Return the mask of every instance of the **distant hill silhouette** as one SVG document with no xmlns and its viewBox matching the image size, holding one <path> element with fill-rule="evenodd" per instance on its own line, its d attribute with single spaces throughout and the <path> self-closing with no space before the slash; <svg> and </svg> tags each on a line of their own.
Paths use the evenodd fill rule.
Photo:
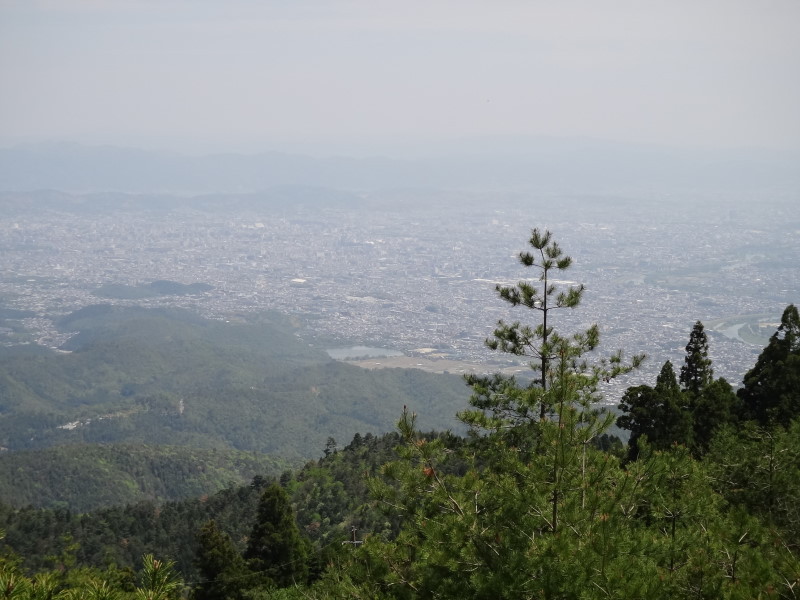
<svg viewBox="0 0 800 600">
<path fill-rule="evenodd" d="M 222 154 L 195 157 L 108 146 L 87 146 L 71 143 L 29 144 L 0 149 L 0 191 L 24 191 L 48 189 L 77 192 L 248 193 L 280 186 L 322 187 L 349 190 L 367 190 L 416 187 L 454 189 L 532 189 L 565 192 L 598 192 L 658 188 L 663 191 L 679 189 L 727 189 L 796 187 L 800 181 L 800 154 L 749 150 L 721 151 L 671 148 L 617 143 L 578 138 L 573 139 L 510 137 L 464 139 L 463 144 L 431 149 L 431 158 L 401 159 L 380 157 L 360 158 L 334 157 L 320 158 L 275 152 L 250 155 Z"/>
</svg>

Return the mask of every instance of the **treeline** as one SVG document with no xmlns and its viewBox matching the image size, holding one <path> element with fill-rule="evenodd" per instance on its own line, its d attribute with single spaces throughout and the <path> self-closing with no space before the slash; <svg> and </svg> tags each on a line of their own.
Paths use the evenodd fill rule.
<svg viewBox="0 0 800 600">
<path fill-rule="evenodd" d="M 724 378 L 714 379 L 707 338 L 702 322 L 697 321 L 691 333 L 683 366 L 678 377 L 670 361 L 665 362 L 654 386 L 641 385 L 627 389 L 619 407 L 624 414 L 617 422 L 620 427 L 630 430 L 629 457 L 635 459 L 639 451 L 639 439 L 645 436 L 651 448 L 665 449 L 677 443 L 690 448 L 695 456 L 701 456 L 707 452 L 715 432 L 726 426 L 735 427 L 742 423 L 751 422 L 763 428 L 786 424 L 799 415 L 798 391 L 800 387 L 800 320 L 796 306 L 790 305 L 784 312 L 779 326 L 753 368 L 745 375 L 742 387 L 736 392 Z"/>
<path fill-rule="evenodd" d="M 676 597 L 791 598 L 797 577 L 798 499 L 800 475 L 800 421 L 766 430 L 751 424 L 739 431 L 723 427 L 699 461 L 683 445 L 655 452 L 642 437 L 638 460 L 629 462 L 571 433 L 559 440 L 560 424 L 548 422 L 537 428 L 538 441 L 528 457 L 492 436 L 471 439 L 418 433 L 413 426 L 413 415 L 404 414 L 399 434 L 357 436 L 341 450 L 329 439 L 325 457 L 274 480 L 257 477 L 249 484 L 190 501 L 158 504 L 147 502 L 80 515 L 61 510 L 3 510 L 1 525 L 7 531 L 2 571 L 32 580 L 50 573 L 59 589 L 87 589 L 105 582 L 121 599 L 141 585 L 142 555 L 153 554 L 169 562 L 180 590 L 190 590 L 195 598 L 336 598 L 427 597 L 418 590 L 438 590 L 443 597 L 501 592 L 497 597 L 536 597 L 522 577 L 531 578 L 558 598 L 602 597 L 595 584 L 618 591 L 617 597 Z M 292 549 L 257 563 L 250 539 L 258 521 L 287 526 Z M 261 506 L 284 496 L 282 517 Z M 553 480 L 553 466 L 559 466 L 559 480 Z"/>
</svg>

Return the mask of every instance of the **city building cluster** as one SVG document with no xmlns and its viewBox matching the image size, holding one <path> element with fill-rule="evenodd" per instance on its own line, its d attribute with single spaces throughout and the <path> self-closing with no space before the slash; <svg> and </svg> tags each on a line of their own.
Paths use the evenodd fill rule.
<svg viewBox="0 0 800 600">
<path fill-rule="evenodd" d="M 524 249 L 532 227 L 548 228 L 575 263 L 554 282 L 560 288 L 581 283 L 587 286 L 582 304 L 574 310 L 553 311 L 551 325 L 566 333 L 598 322 L 602 332 L 601 356 L 622 348 L 629 354 L 644 352 L 650 357 L 643 370 L 605 391 L 612 398 L 633 382 L 651 382 L 666 359 L 679 364 L 694 321 L 702 320 L 709 331 L 715 372 L 737 386 L 761 349 L 756 340 L 737 335 L 740 327 L 762 324 L 766 336 L 786 305 L 800 298 L 800 220 L 782 204 L 754 206 L 716 202 L 590 198 L 578 199 L 463 196 L 462 200 L 432 194 L 429 203 L 416 198 L 413 206 L 370 198 L 354 206 L 338 203 L 226 210 L 224 197 L 215 210 L 161 207 L 144 210 L 35 210 L 0 216 L 0 302 L 4 307 L 31 312 L 21 321 L 36 342 L 56 349 L 70 336 L 53 325 L 58 317 L 90 304 L 110 303 L 186 307 L 212 319 L 259 311 L 279 311 L 296 317 L 299 334 L 312 345 L 363 344 L 391 348 L 410 356 L 457 361 L 467 369 L 527 369 L 523 360 L 489 351 L 484 344 L 499 319 L 535 324 L 539 317 L 534 311 L 511 307 L 497 297 L 494 285 L 538 278 L 538 271 L 520 266 L 517 253 Z M 213 285 L 205 293 L 124 298 L 107 290 L 135 288 L 160 280 Z M 0 336 L 11 340 L 10 329 L 3 328 Z"/>
</svg>

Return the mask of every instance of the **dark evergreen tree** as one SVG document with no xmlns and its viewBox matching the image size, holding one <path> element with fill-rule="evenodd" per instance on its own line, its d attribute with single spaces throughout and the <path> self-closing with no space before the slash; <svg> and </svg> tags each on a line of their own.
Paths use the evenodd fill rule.
<svg viewBox="0 0 800 600">
<path fill-rule="evenodd" d="M 778 424 L 785 426 L 800 413 L 800 319 L 797 308 L 790 304 L 784 311 L 780 325 L 777 330 L 771 337 L 767 346 L 759 356 L 755 365 L 744 377 L 744 385 L 738 393 L 743 402 L 746 417 L 755 420 L 763 426 Z"/>
<path fill-rule="evenodd" d="M 651 437 L 656 429 L 659 414 L 657 410 L 658 404 L 655 391 L 650 385 L 641 385 L 628 388 L 622 398 L 619 408 L 623 414 L 617 418 L 616 425 L 631 432 L 628 442 L 628 458 L 635 460 L 639 454 L 639 441 L 642 436 Z"/>
<path fill-rule="evenodd" d="M 686 349 L 686 354 L 680 374 L 680 382 L 682 389 L 694 397 L 698 396 L 705 387 L 712 382 L 713 376 L 712 362 L 708 355 L 708 340 L 701 322 L 697 321 L 692 330 Z"/>
<path fill-rule="evenodd" d="M 648 443 L 653 449 L 660 450 L 666 449 L 675 444 L 690 445 L 692 438 L 692 417 L 686 396 L 679 387 L 672 364 L 667 360 L 659 373 L 655 387 L 644 385 L 629 388 L 625 393 L 619 407 L 624 414 L 617 419 L 618 426 L 632 432 L 629 441 L 629 458 L 636 459 L 639 454 L 639 440 L 642 435 L 647 436 Z"/>
<path fill-rule="evenodd" d="M 334 437 L 329 436 L 327 439 L 324 451 L 324 456 L 328 457 L 329 456 L 337 451 L 337 444 Z"/>
<path fill-rule="evenodd" d="M 709 357 L 708 340 L 702 323 L 697 321 L 692 330 L 686 349 L 686 353 L 680 375 L 680 382 L 683 392 L 687 397 L 692 423 L 692 441 L 691 448 L 696 457 L 704 454 L 716 430 L 723 425 L 735 423 L 738 419 L 740 402 L 732 388 L 724 378 L 714 380 L 712 362 Z"/>
<path fill-rule="evenodd" d="M 215 521 L 210 520 L 200 530 L 197 537 L 198 545 L 195 562 L 201 578 L 200 582 L 194 591 L 194 599 L 199 600 L 233 600 L 242 598 L 242 591 L 249 586 L 249 571 L 243 558 L 234 545 L 229 535 L 219 530 Z"/>
<path fill-rule="evenodd" d="M 245 555 L 249 562 L 250 568 L 255 572 L 262 575 L 277 587 L 285 587 L 294 583 L 302 583 L 306 581 L 308 572 L 306 543 L 300 535 L 287 493 L 280 485 L 273 483 L 265 489 L 260 501 L 256 518 Z"/>
<path fill-rule="evenodd" d="M 673 366 L 671 361 L 666 361 L 657 377 L 655 389 L 663 394 L 674 395 L 680 392 L 680 388 L 677 381 Z"/>
<path fill-rule="evenodd" d="M 693 422 L 693 451 L 696 456 L 702 456 L 707 450 L 710 442 L 717 430 L 724 425 L 738 423 L 741 407 L 741 402 L 730 384 L 722 377 L 706 385 L 699 395 L 690 399 L 690 406 Z"/>
<path fill-rule="evenodd" d="M 656 382 L 655 390 L 659 405 L 660 418 L 656 428 L 651 434 L 651 442 L 654 447 L 665 449 L 675 444 L 690 446 L 692 440 L 693 428 L 693 421 L 688 399 L 679 387 L 671 361 L 667 361 L 658 376 Z"/>
</svg>

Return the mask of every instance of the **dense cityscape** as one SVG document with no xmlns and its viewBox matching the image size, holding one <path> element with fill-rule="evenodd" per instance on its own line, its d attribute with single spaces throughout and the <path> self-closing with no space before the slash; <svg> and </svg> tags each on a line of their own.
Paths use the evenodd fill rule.
<svg viewBox="0 0 800 600">
<path fill-rule="evenodd" d="M 395 192 L 360 198 L 354 203 L 325 201 L 326 190 L 318 190 L 318 201 L 278 207 L 226 208 L 226 198 L 219 198 L 216 210 L 191 209 L 191 203 L 140 210 L 105 208 L 101 210 L 19 210 L 25 195 L 4 194 L 18 209 L 0 216 L 0 296 L 4 307 L 29 312 L 19 321 L 30 336 L 22 336 L 12 327 L 1 328 L 6 344 L 26 338 L 57 349 L 70 335 L 55 328 L 54 319 L 78 308 L 104 302 L 190 308 L 213 318 L 228 318 L 238 313 L 273 310 L 296 316 L 300 335 L 313 345 L 362 344 L 397 350 L 407 356 L 426 358 L 426 369 L 440 360 L 452 370 L 523 368 L 524 364 L 485 349 L 483 342 L 499 319 L 536 322 L 536 316 L 509 307 L 497 298 L 494 287 L 539 275 L 520 266 L 515 254 L 524 249 L 532 227 L 548 228 L 574 263 L 558 285 L 584 283 L 586 290 L 582 304 L 574 312 L 556 311 L 555 326 L 564 332 L 599 323 L 603 334 L 602 354 L 621 348 L 628 354 L 644 352 L 651 358 L 640 372 L 604 393 L 613 399 L 632 381 L 651 381 L 665 359 L 679 365 L 692 324 L 701 319 L 710 333 L 715 372 L 737 386 L 775 327 L 783 308 L 800 297 L 796 268 L 800 255 L 800 221 L 790 203 L 761 198 L 577 198 L 413 192 Z M 210 286 L 208 291 L 181 295 L 141 293 L 142 286 L 161 280 Z"/>
</svg>

